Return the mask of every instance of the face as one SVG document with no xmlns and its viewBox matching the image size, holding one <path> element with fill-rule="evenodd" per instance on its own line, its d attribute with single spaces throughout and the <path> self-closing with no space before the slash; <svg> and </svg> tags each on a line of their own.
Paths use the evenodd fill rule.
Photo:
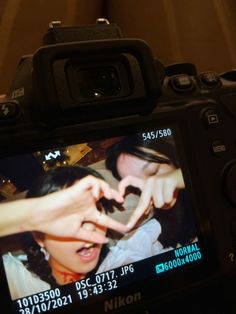
<svg viewBox="0 0 236 314">
<path fill-rule="evenodd" d="M 75 239 L 68 238 L 68 239 L 56 237 L 51 235 L 45 234 L 44 239 L 40 241 L 37 241 L 40 245 L 44 247 L 49 254 L 49 263 L 52 269 L 52 273 L 56 279 L 58 283 L 63 284 L 83 278 L 89 272 L 93 270 L 96 266 L 98 262 L 102 246 L 101 244 L 96 244 Z M 91 223 L 85 223 L 81 226 L 87 230 L 96 231 L 105 235 L 107 229 Z"/>
<path fill-rule="evenodd" d="M 160 175 L 168 172 L 175 169 L 174 165 L 172 164 L 162 164 L 145 160 L 130 154 L 127 154 L 123 153 L 118 157 L 117 164 L 117 169 L 119 174 L 121 178 L 123 178 L 128 175 L 132 175 L 141 178 L 145 179 L 153 175 Z M 146 152 L 145 151 L 154 155 L 154 156 L 167 158 L 168 159 L 165 155 L 158 153 L 155 151 L 151 149 L 146 148 L 142 148 L 144 152 Z"/>
</svg>

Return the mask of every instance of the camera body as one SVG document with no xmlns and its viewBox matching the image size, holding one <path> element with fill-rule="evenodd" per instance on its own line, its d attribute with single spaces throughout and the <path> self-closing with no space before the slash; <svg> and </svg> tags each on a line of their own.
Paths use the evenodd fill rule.
<svg viewBox="0 0 236 314">
<path fill-rule="evenodd" d="M 176 65 L 165 67 L 158 61 L 154 59 L 146 43 L 137 39 L 124 39 L 117 25 L 99 24 L 95 26 L 81 27 L 57 27 L 54 23 L 44 38 L 44 45 L 33 55 L 22 58 L 14 81 L 5 101 L 0 104 L 1 144 L 0 150 L 2 157 L 7 158 L 22 153 L 55 148 L 70 144 L 100 140 L 107 137 L 115 137 L 140 132 L 144 141 L 157 140 L 168 135 L 169 129 L 174 132 L 176 145 L 186 185 L 191 199 L 202 256 L 188 267 L 174 267 L 174 259 L 178 264 L 177 254 L 182 254 L 182 259 L 188 256 L 185 251 L 176 251 L 168 263 L 159 260 L 150 265 L 143 259 L 137 267 L 137 279 L 129 283 L 128 279 L 119 287 L 109 292 L 107 282 L 103 282 L 103 293 L 93 296 L 95 301 L 90 304 L 86 301 L 82 304 L 73 303 L 70 309 L 72 314 L 80 309 L 88 312 L 95 307 L 99 312 L 136 313 L 150 313 L 170 309 L 188 312 L 194 301 L 196 313 L 207 308 L 229 312 L 236 308 L 232 301 L 236 264 L 235 250 L 236 246 L 236 145 L 235 130 L 236 108 L 235 104 L 236 92 L 236 82 L 232 75 L 220 75 L 210 72 L 198 73 L 193 65 Z M 54 310 L 48 305 L 48 312 L 62 313 L 68 309 L 62 306 Z M 31 314 L 33 307 L 38 314 L 43 308 L 31 303 Z M 29 307 L 17 308 L 15 300 L 14 314 Z M 84 290 L 91 292 L 89 283 L 84 282 Z M 132 273 L 131 266 L 124 266 L 125 271 Z M 145 276 L 145 270 L 149 265 L 152 270 Z M 157 265 L 165 265 L 160 274 Z M 1 291 L 8 289 L 2 284 Z M 195 246 L 192 253 L 199 251 Z"/>
<path fill-rule="evenodd" d="M 54 126 L 68 125 L 72 123 L 91 121 L 141 112 L 151 112 L 155 105 L 155 101 L 160 91 L 160 82 L 149 47 L 142 40 L 128 39 L 122 38 L 119 28 L 113 24 L 97 24 L 86 27 L 59 27 L 54 23 L 44 36 L 44 45 L 32 55 L 23 57 L 19 64 L 16 77 L 8 93 L 8 98 L 19 103 L 19 107 L 24 108 L 25 117 L 30 112 L 30 120 L 43 125 Z M 101 103 L 104 108 L 101 113 Z M 45 73 L 47 77 L 47 82 L 45 82 Z M 147 105 L 143 106 L 146 101 Z"/>
</svg>

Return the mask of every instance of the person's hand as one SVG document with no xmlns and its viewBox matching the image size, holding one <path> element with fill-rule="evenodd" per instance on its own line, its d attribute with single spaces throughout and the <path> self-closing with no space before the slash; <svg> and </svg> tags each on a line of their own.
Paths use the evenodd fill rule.
<svg viewBox="0 0 236 314">
<path fill-rule="evenodd" d="M 161 175 L 157 175 L 151 176 L 147 179 L 143 179 L 133 176 L 128 176 L 124 178 L 120 181 L 118 189 L 123 196 L 125 191 L 128 186 L 133 186 L 138 188 L 141 190 L 141 194 L 139 202 L 134 212 L 131 216 L 127 225 L 128 229 L 132 229 L 140 218 L 145 214 L 146 216 L 150 211 L 153 204 L 155 208 L 168 209 L 173 207 L 176 202 L 179 189 L 183 189 L 185 187 L 181 169 L 176 169 Z"/>
<path fill-rule="evenodd" d="M 119 192 L 114 190 L 104 181 L 93 176 L 87 176 L 74 184 L 72 186 L 60 191 L 56 192 L 34 199 L 35 205 L 31 210 L 30 214 L 30 218 L 22 228 L 24 229 L 38 231 L 51 234 L 62 237 L 71 237 L 87 241 L 99 243 L 103 243 L 107 242 L 107 238 L 98 232 L 86 230 L 83 226 L 83 222 L 89 222 L 115 230 L 119 232 L 124 233 L 128 230 L 126 226 L 114 220 L 98 210 L 95 203 L 103 197 L 107 199 L 113 199 L 119 202 L 123 202 L 123 198 Z"/>
</svg>

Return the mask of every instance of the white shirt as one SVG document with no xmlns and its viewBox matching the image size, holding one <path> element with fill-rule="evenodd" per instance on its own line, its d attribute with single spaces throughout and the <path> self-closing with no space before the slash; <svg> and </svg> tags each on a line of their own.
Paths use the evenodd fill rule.
<svg viewBox="0 0 236 314">
<path fill-rule="evenodd" d="M 157 240 L 161 232 L 161 228 L 160 224 L 157 220 L 153 218 L 148 221 L 127 235 L 121 238 L 114 246 L 110 247 L 110 251 L 98 269 L 97 273 L 99 273 L 131 263 L 136 262 L 149 257 L 168 251 L 173 248 L 162 249 L 164 248 L 158 240 Z"/>
<path fill-rule="evenodd" d="M 3 261 L 5 269 L 12 300 L 17 299 L 29 295 L 41 292 L 50 289 L 50 285 L 42 280 L 37 276 L 32 273 L 24 266 L 22 262 L 10 253 L 6 253 L 8 254 L 3 255 Z"/>
</svg>

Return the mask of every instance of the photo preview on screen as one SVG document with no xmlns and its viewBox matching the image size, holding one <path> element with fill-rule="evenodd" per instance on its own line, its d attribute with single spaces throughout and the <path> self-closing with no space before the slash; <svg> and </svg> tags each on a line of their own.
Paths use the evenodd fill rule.
<svg viewBox="0 0 236 314">
<path fill-rule="evenodd" d="M 146 280 L 158 282 L 159 278 L 171 275 L 204 260 L 189 188 L 186 184 L 183 163 L 176 142 L 176 128 L 171 126 L 160 128 L 153 128 L 141 132 L 80 143 L 68 143 L 68 146 L 53 148 L 48 147 L 42 150 L 7 157 L 0 160 L 0 173 L 2 178 L 1 197 L 4 202 L 22 198 L 37 197 L 62 190 L 87 176 L 92 176 L 100 180 L 104 180 L 124 198 L 123 202 L 101 198 L 96 204 L 98 210 L 122 223 L 130 222 L 133 226 L 126 235 L 90 222 L 85 222 L 86 226 L 104 234 L 109 238 L 109 242 L 102 245 L 95 242 L 56 236 L 41 232 L 22 232 L 2 239 L 2 251 L 3 269 L 6 275 L 8 287 L 11 296 L 13 313 L 27 314 L 42 313 L 56 309 L 66 308 L 79 303 L 78 308 L 86 312 L 86 306 L 96 301 L 99 295 L 102 311 L 109 312 L 129 303 L 141 301 L 139 292 L 128 298 L 119 298 L 120 293 Z"/>
</svg>

